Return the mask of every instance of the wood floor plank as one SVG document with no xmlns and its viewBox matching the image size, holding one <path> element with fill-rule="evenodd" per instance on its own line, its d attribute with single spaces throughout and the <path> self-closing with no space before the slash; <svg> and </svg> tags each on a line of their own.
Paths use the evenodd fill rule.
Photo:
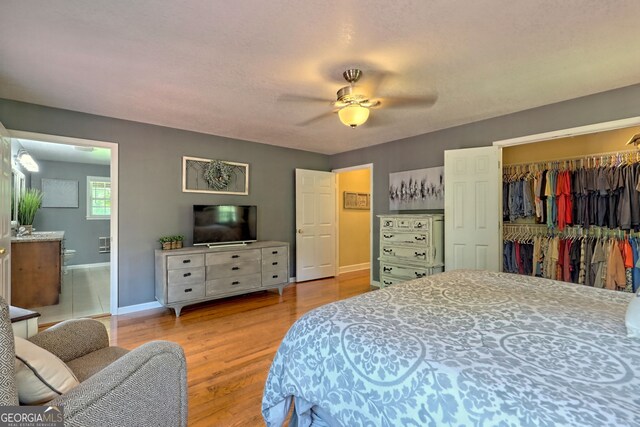
<svg viewBox="0 0 640 427">
<path fill-rule="evenodd" d="M 155 309 L 127 315 L 115 316 L 103 321 L 108 326 L 112 344 L 131 349 L 151 340 L 167 340 L 176 342 L 184 348 L 188 368 L 189 426 L 260 426 L 264 424 L 261 414 L 261 399 L 268 371 L 276 351 L 282 339 L 292 324 L 305 313 L 319 306 L 370 291 L 370 277 L 368 271 L 350 273 L 333 278 L 295 284 L 286 287 L 281 297 L 277 292 L 268 291 L 233 297 L 184 308 L 181 317 L 177 318 L 168 309 Z"/>
</svg>

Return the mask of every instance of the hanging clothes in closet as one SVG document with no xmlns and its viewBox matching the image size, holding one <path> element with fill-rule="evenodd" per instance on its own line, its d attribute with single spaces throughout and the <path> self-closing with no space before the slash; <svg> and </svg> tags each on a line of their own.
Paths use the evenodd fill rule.
<svg viewBox="0 0 640 427">
<path fill-rule="evenodd" d="M 600 235 L 582 235 L 584 230 L 570 228 L 566 229 L 566 233 L 548 234 L 545 226 L 513 225 L 505 225 L 504 246 L 504 272 L 530 275 L 595 287 L 630 292 L 635 292 L 640 286 L 640 264 L 639 253 L 640 237 L 605 232 Z"/>
<path fill-rule="evenodd" d="M 626 230 L 640 230 L 640 153 L 623 153 L 609 156 L 589 157 L 583 159 L 510 166 L 506 166 L 503 171 L 503 220 L 512 222 L 520 218 L 534 219 L 536 223 L 545 224 L 549 227 L 561 231 L 567 226 L 577 225 L 587 228 L 594 226 Z"/>
</svg>

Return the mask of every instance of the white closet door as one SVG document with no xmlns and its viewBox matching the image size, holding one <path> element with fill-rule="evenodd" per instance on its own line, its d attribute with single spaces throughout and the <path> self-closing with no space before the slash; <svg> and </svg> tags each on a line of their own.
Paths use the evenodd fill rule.
<svg viewBox="0 0 640 427">
<path fill-rule="evenodd" d="M 445 166 L 445 270 L 466 269 L 478 269 L 494 271 L 501 271 L 502 245 L 501 232 L 502 210 L 501 159 L 501 148 L 491 146 L 486 147 L 456 150 L 448 150 L 444 152 Z"/>
</svg>

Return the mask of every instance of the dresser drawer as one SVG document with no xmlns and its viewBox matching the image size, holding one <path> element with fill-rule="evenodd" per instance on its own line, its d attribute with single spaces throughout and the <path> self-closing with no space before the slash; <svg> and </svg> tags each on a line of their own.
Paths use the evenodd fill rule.
<svg viewBox="0 0 640 427">
<path fill-rule="evenodd" d="M 288 272 L 285 268 L 280 270 L 268 271 L 263 271 L 262 276 L 262 287 L 268 287 L 288 282 Z"/>
<path fill-rule="evenodd" d="M 204 298 L 205 294 L 205 287 L 203 282 L 198 284 L 191 284 L 175 286 L 171 286 L 167 288 L 168 298 L 168 303 L 171 303 L 183 301 L 194 300 Z"/>
<path fill-rule="evenodd" d="M 380 268 L 381 274 L 380 272 L 381 277 L 384 276 L 393 276 L 397 278 L 401 278 L 406 280 L 419 278 L 424 277 L 428 275 L 430 269 L 425 267 L 409 266 L 396 265 L 392 264 L 388 264 L 384 262 L 381 262 Z"/>
<path fill-rule="evenodd" d="M 419 247 L 421 248 L 402 246 L 395 246 L 388 244 L 383 244 L 381 247 L 381 256 L 389 258 L 396 258 L 408 261 L 414 261 L 424 263 L 431 263 L 433 259 L 432 251 L 435 249 L 427 247 Z"/>
<path fill-rule="evenodd" d="M 194 267 L 199 267 L 204 265 L 204 254 L 192 254 L 194 255 L 170 256 L 167 257 L 167 267 L 169 270 L 174 269 L 178 269 Z"/>
<path fill-rule="evenodd" d="M 169 287 L 176 285 L 188 284 L 193 283 L 203 283 L 205 278 L 205 267 L 196 267 L 194 268 L 185 268 L 170 270 L 168 270 L 167 275 L 167 282 Z"/>
<path fill-rule="evenodd" d="M 226 252 L 214 253 L 210 253 L 206 254 L 206 266 L 213 265 L 232 263 L 244 261 L 260 260 L 260 249 L 252 249 L 252 250 L 230 251 Z"/>
<path fill-rule="evenodd" d="M 433 267 L 427 267 L 405 266 L 394 264 L 389 264 L 382 261 L 380 267 L 380 278 L 385 277 L 389 279 L 395 278 L 396 279 L 403 279 L 400 281 L 415 279 L 432 275 L 443 271 L 443 266 Z"/>
<path fill-rule="evenodd" d="M 392 219 L 381 218 L 381 224 L 380 226 L 382 230 L 387 229 L 391 229 L 395 228 L 395 221 L 396 220 Z"/>
<path fill-rule="evenodd" d="M 263 248 L 262 251 L 262 256 L 263 260 L 266 259 L 273 257 L 283 256 L 288 257 L 288 251 L 286 246 L 280 246 L 278 247 Z"/>
<path fill-rule="evenodd" d="M 263 269 L 271 271 L 273 270 L 288 269 L 288 258 L 287 254 L 282 254 L 280 255 L 264 257 L 262 261 L 262 265 Z"/>
<path fill-rule="evenodd" d="M 431 228 L 432 219 L 428 218 L 430 219 L 415 219 L 411 221 L 411 226 L 414 231 L 422 230 L 429 232 L 430 231 L 432 227 Z"/>
<path fill-rule="evenodd" d="M 391 276 L 383 275 L 382 274 L 380 281 L 381 288 L 388 286 L 389 286 L 406 281 L 405 279 L 397 278 Z"/>
<path fill-rule="evenodd" d="M 261 284 L 261 278 L 260 274 L 253 274 L 251 275 L 245 275 L 241 276 L 210 280 L 206 282 L 206 296 L 210 296 L 223 293 L 227 293 L 235 291 L 256 288 L 260 288 Z"/>
<path fill-rule="evenodd" d="M 261 269 L 261 264 L 259 260 L 254 260 L 250 261 L 238 262 L 215 265 L 206 266 L 206 275 L 207 279 L 216 278 L 221 278 L 246 275 L 260 273 Z"/>
<path fill-rule="evenodd" d="M 430 236 L 428 233 L 420 232 L 387 232 L 381 232 L 381 242 L 386 243 L 400 243 L 416 245 L 421 246 L 425 246 L 430 245 Z"/>
</svg>

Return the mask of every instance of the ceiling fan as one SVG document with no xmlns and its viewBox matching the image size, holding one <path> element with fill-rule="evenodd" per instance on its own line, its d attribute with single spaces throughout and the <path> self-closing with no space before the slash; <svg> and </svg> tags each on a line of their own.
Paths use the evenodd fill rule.
<svg viewBox="0 0 640 427">
<path fill-rule="evenodd" d="M 377 108 L 404 107 L 431 107 L 437 99 L 437 95 L 433 94 L 428 96 L 418 97 L 387 97 L 375 99 L 364 94 L 361 87 L 355 85 L 363 75 L 362 69 L 352 68 L 343 72 L 343 77 L 349 84 L 337 90 L 335 101 L 329 101 L 334 109 L 298 124 L 304 126 L 337 113 L 341 122 L 348 127 L 355 128 L 368 121 L 370 109 Z M 286 95 L 280 99 L 299 101 L 317 101 L 328 102 L 323 98 L 293 95 Z M 370 85 L 369 92 L 374 92 L 380 84 L 386 75 L 382 73 L 372 73 L 374 84 Z"/>
</svg>

